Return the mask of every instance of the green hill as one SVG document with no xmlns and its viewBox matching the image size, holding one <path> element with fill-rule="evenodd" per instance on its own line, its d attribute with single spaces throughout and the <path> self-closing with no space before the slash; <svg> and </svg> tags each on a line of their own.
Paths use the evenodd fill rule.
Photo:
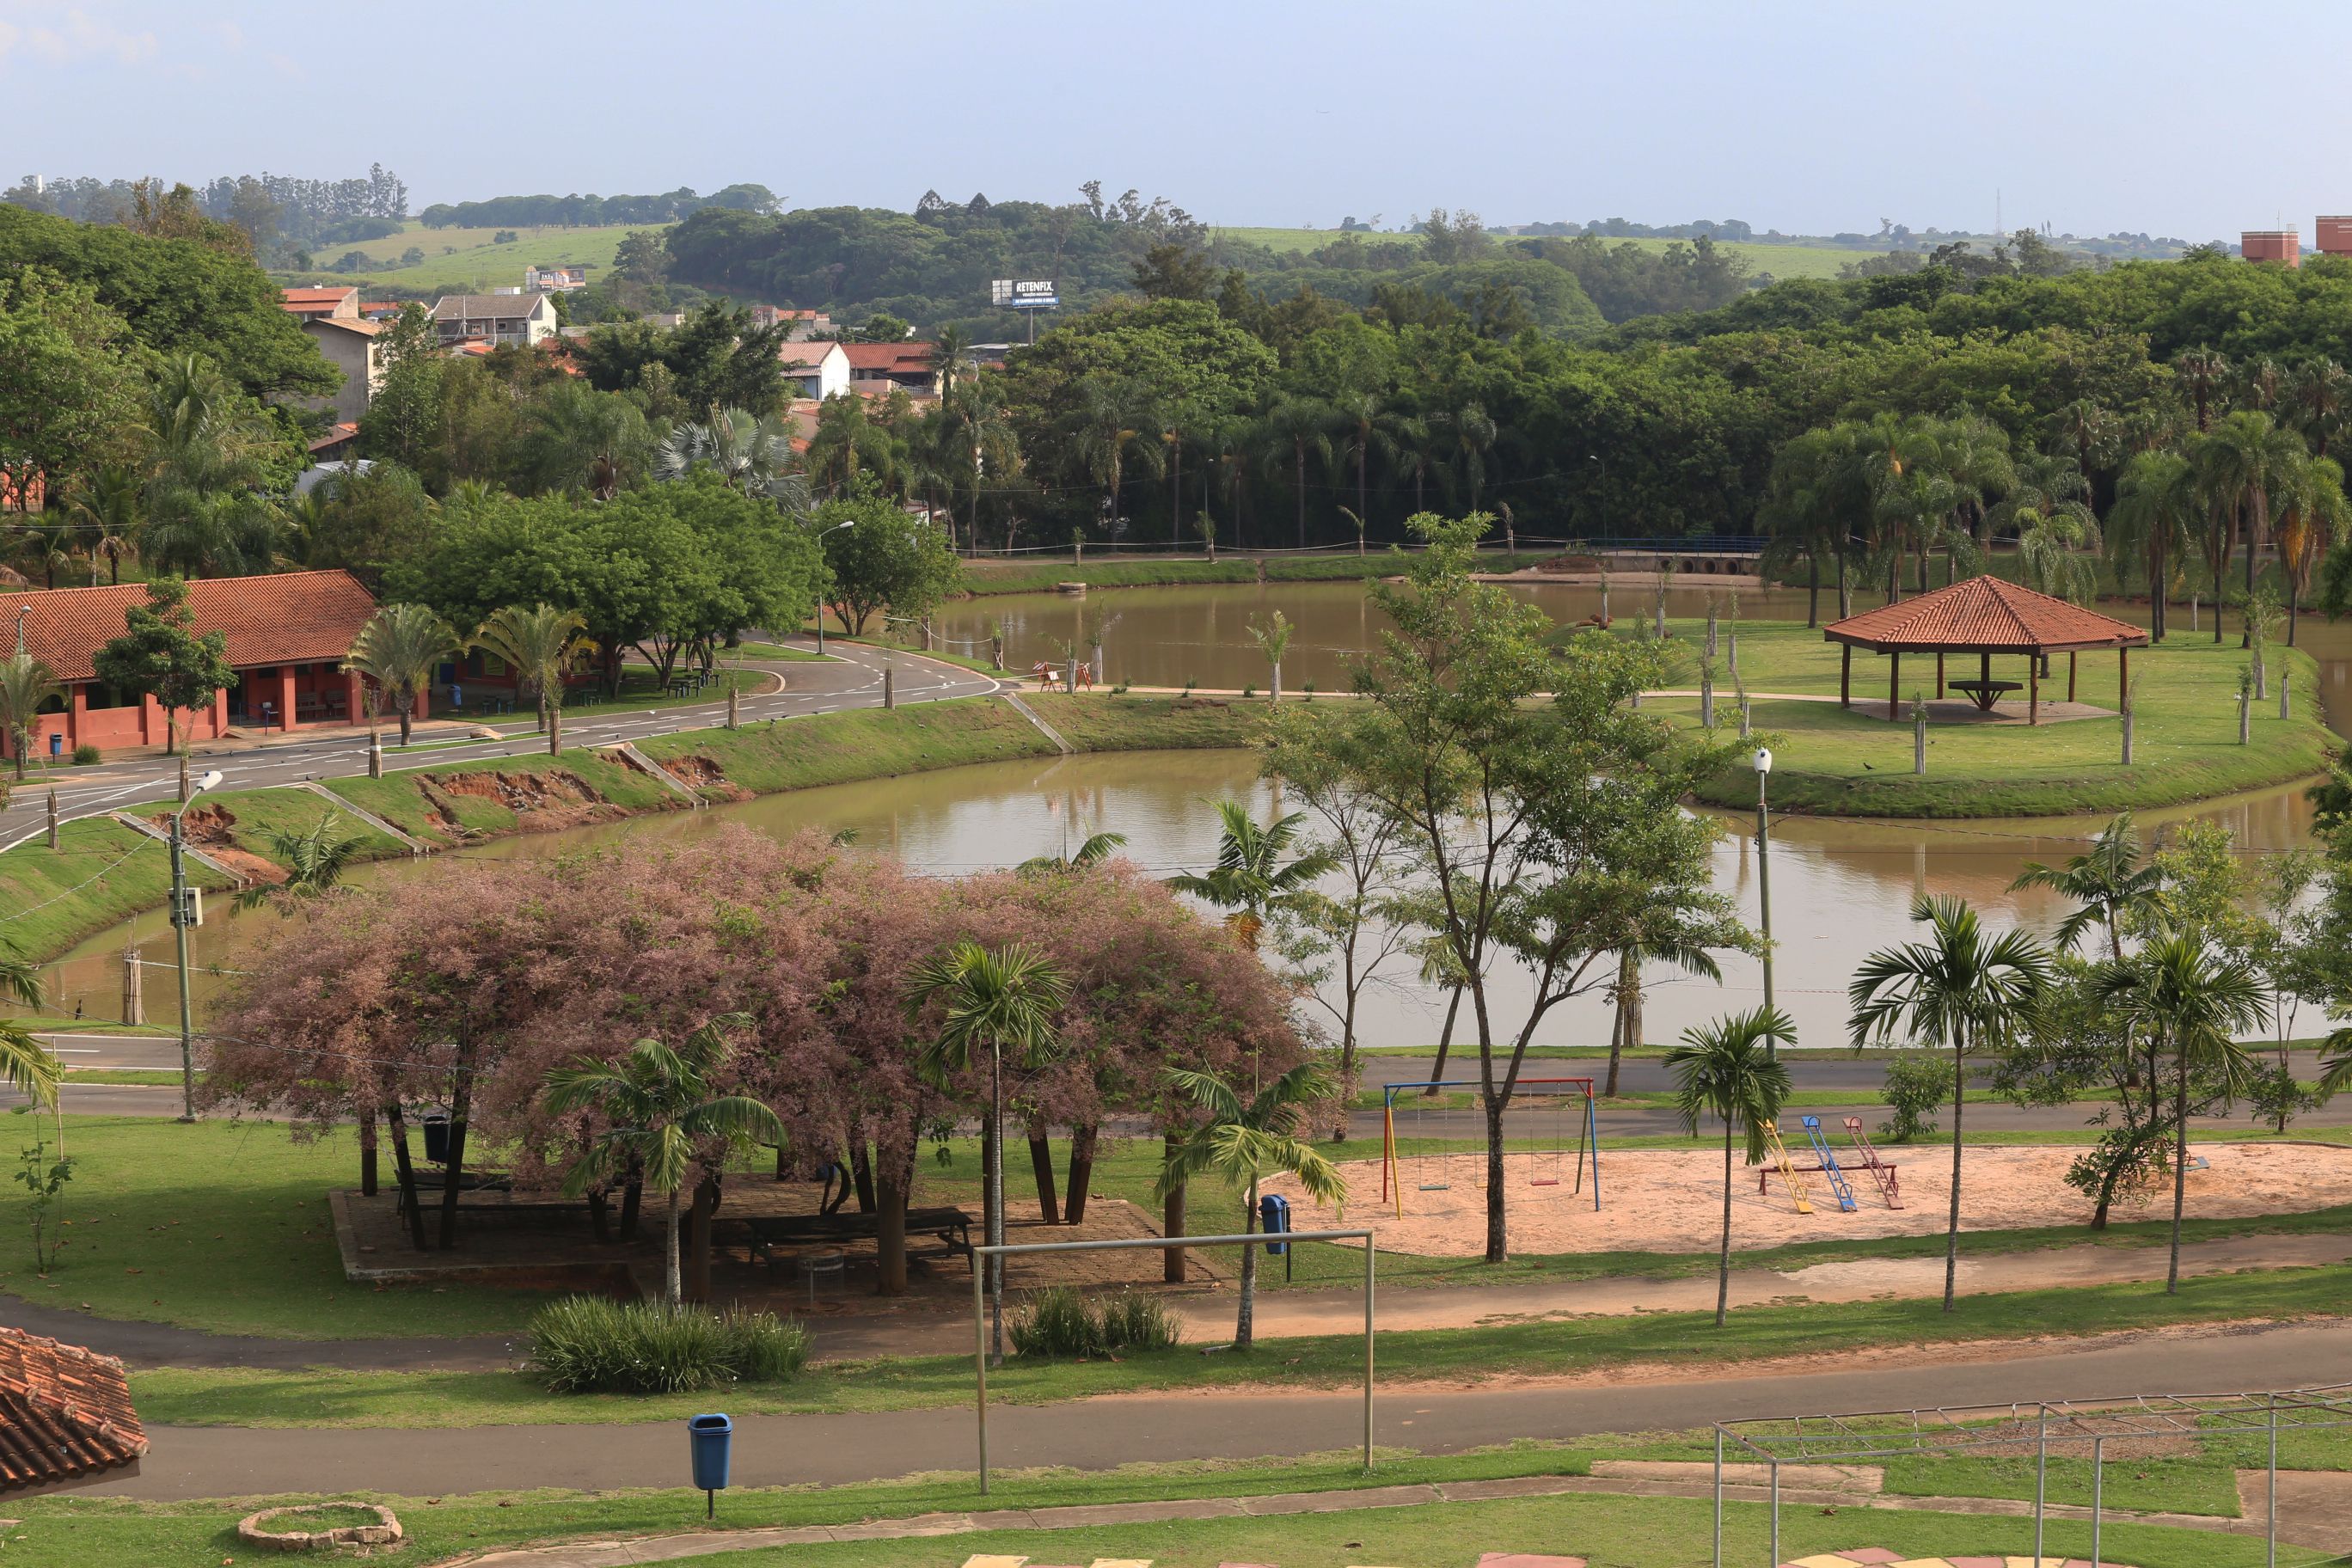
<svg viewBox="0 0 2352 1568">
<path fill-rule="evenodd" d="M 353 249 L 367 257 L 373 265 L 367 272 L 343 273 L 320 270 L 300 275 L 305 280 L 394 288 L 412 292 L 457 291 L 520 285 L 526 265 L 584 265 L 597 268 L 610 268 L 621 238 L 646 225 L 499 229 L 486 227 L 430 228 L 412 220 L 398 235 L 318 252 L 313 259 L 325 264 Z M 400 266 L 397 259 L 412 247 L 425 251 L 425 259 L 416 266 Z M 513 232 L 519 237 L 502 244 L 493 242 L 498 233 Z"/>
</svg>

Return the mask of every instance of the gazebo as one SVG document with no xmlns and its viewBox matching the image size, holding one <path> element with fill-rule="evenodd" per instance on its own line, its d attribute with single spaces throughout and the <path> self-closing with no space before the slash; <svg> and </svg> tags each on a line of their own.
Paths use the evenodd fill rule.
<svg viewBox="0 0 2352 1568">
<path fill-rule="evenodd" d="M 1824 627 L 1825 639 L 1843 645 L 1840 702 L 1851 709 L 1853 649 L 1860 647 L 1890 657 L 1887 718 L 1898 717 L 1901 699 L 1900 659 L 1903 652 L 1931 653 L 1936 657 L 1937 698 L 1947 695 L 1946 656 L 1975 654 L 1979 659 L 1978 678 L 1948 682 L 1989 714 L 2004 693 L 2022 689 L 2028 692 L 2028 722 L 2039 724 L 2040 673 L 2045 657 L 2061 651 L 2067 655 L 2067 701 L 2075 699 L 2078 653 L 2113 648 L 2118 655 L 2120 703 L 2128 704 L 2128 649 L 2151 641 L 2147 630 L 1988 574 L 1847 617 Z M 1990 662 L 1995 656 L 2024 656 L 2028 660 L 2025 682 L 1994 680 Z"/>
</svg>

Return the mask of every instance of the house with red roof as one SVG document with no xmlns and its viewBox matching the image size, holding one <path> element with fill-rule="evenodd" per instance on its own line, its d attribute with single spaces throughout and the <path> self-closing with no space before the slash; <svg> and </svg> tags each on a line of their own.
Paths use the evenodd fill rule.
<svg viewBox="0 0 2352 1568">
<path fill-rule="evenodd" d="M 365 722 L 367 697 L 361 676 L 342 671 L 341 664 L 377 606 L 372 594 L 346 571 L 335 570 L 189 581 L 188 604 L 196 635 L 221 630 L 236 679 L 208 707 L 183 718 L 193 739 L 219 738 L 236 724 L 277 728 Z M 126 611 L 147 601 L 144 584 L 130 584 L 0 595 L 0 637 L 11 649 L 19 635 L 26 653 L 47 665 L 67 694 L 35 719 L 34 753 L 69 752 L 84 743 L 107 748 L 161 745 L 167 740 L 166 715 L 152 697 L 119 692 L 99 679 L 94 664 L 99 648 L 126 632 Z"/>
<path fill-rule="evenodd" d="M 0 1328 L 0 1494 L 26 1495 L 60 1490 L 135 1476 L 150 1443 L 131 1404 L 121 1361 L 14 1328 Z"/>
<path fill-rule="evenodd" d="M 333 396 L 303 399 L 304 405 L 314 410 L 331 410 L 338 422 L 355 422 L 364 412 L 381 380 L 375 341 L 385 327 L 382 321 L 367 315 L 357 288 L 282 288 L 281 308 L 300 319 L 306 334 L 319 346 L 323 356 L 344 374 L 341 387 Z"/>
<path fill-rule="evenodd" d="M 849 368 L 851 390 L 886 392 L 895 385 L 917 396 L 937 396 L 940 389 L 940 375 L 932 343 L 912 341 L 890 343 L 854 343 L 842 345 Z"/>
</svg>

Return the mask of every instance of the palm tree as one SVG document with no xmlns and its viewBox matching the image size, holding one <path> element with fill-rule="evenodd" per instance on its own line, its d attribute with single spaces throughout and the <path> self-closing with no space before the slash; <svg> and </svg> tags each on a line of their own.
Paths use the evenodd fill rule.
<svg viewBox="0 0 2352 1568">
<path fill-rule="evenodd" d="M 580 487 L 598 502 L 612 500 L 631 471 L 642 471 L 653 441 L 641 411 L 625 398 L 565 379 L 530 405 L 531 437 L 525 447 L 535 489 L 562 491 Z M 683 466 L 694 466 L 691 456 Z"/>
<path fill-rule="evenodd" d="M 2281 564 L 2289 585 L 2287 645 L 2296 646 L 2301 601 L 2320 562 L 2352 531 L 2352 505 L 2344 494 L 2342 468 L 2335 460 L 2322 456 L 2296 468 L 2290 488 L 2276 498 L 2280 517 L 2274 531 Z"/>
<path fill-rule="evenodd" d="M 1293 908 L 1337 862 L 1330 853 L 1318 848 L 1284 861 L 1300 843 L 1308 814 L 1297 811 L 1260 828 L 1241 802 L 1221 801 L 1214 804 L 1222 823 L 1216 863 L 1205 875 L 1180 874 L 1167 879 L 1166 885 L 1175 891 L 1190 894 L 1227 911 L 1225 924 L 1244 947 L 1256 952 L 1262 929 L 1270 915 Z"/>
<path fill-rule="evenodd" d="M 1016 873 L 1026 878 L 1091 869 L 1108 860 L 1115 851 L 1126 846 L 1128 840 L 1125 835 L 1114 832 L 1097 832 L 1086 838 L 1075 851 L 1060 856 L 1038 856 L 1022 862 L 1015 868 Z"/>
<path fill-rule="evenodd" d="M 250 490 L 201 491 L 172 489 L 151 498 L 148 513 L 137 538 L 137 552 L 158 572 L 186 576 L 257 574 L 268 572 L 276 562 L 282 525 L 272 503 Z"/>
<path fill-rule="evenodd" d="M 68 512 L 77 529 L 89 536 L 89 546 L 94 557 L 102 556 L 108 563 L 110 583 L 119 584 L 121 560 L 137 554 L 134 542 L 141 531 L 142 479 L 137 470 L 126 464 L 101 465 L 86 482 L 76 487 L 69 497 Z"/>
<path fill-rule="evenodd" d="M 2348 393 L 2352 393 L 2352 378 L 2335 359 L 2324 357 L 2299 366 L 2291 378 L 2287 395 L 2293 422 L 2310 443 L 2315 457 L 2327 458 L 2330 440 L 2343 426 Z"/>
<path fill-rule="evenodd" d="M 410 744 L 413 714 L 418 696 L 429 689 L 438 664 L 460 652 L 462 639 L 442 616 L 425 605 L 394 604 L 382 606 L 358 634 L 341 667 L 347 672 L 359 673 L 373 684 L 376 697 L 370 712 L 372 745 L 385 704 L 395 706 L 399 715 L 401 745 Z"/>
<path fill-rule="evenodd" d="M 2242 527 L 2246 538 L 2245 594 L 2251 606 L 2257 552 L 2267 529 L 2270 496 L 2273 490 L 2292 488 L 2296 468 L 2308 459 L 2301 440 L 2277 427 L 2267 414 L 2248 409 L 2231 413 L 2200 443 L 2197 452 L 2203 489 L 2211 508 L 2206 552 L 2216 591 L 2215 642 L 2221 640 L 2221 577 Z"/>
<path fill-rule="evenodd" d="M 520 681 L 536 691 L 541 725 L 548 734 L 550 756 L 561 752 L 561 712 L 565 679 L 574 657 L 595 647 L 584 635 L 585 619 L 579 612 L 541 605 L 527 609 L 511 605 L 498 610 L 476 630 L 472 642 L 513 666 Z"/>
<path fill-rule="evenodd" d="M 1400 479 L 1410 476 L 1413 488 L 1412 513 L 1417 514 L 1426 510 L 1424 503 L 1426 481 L 1441 457 L 1437 445 L 1440 434 L 1433 431 L 1430 421 L 1419 416 L 1391 410 L 1382 413 L 1376 421 L 1372 437 L 1391 468 Z"/>
<path fill-rule="evenodd" d="M 707 422 L 679 424 L 655 449 L 652 470 L 656 480 L 675 480 L 699 468 L 712 468 L 733 489 L 776 500 L 787 511 L 805 512 L 813 505 L 807 479 L 795 471 L 791 429 L 779 419 L 732 407 L 713 409 Z M 887 444 L 887 436 L 864 422 L 863 401 L 851 396 L 857 429 L 851 445 Z M 830 457 L 839 459 L 840 439 L 837 436 L 827 449 Z M 816 448 L 813 441 L 810 455 L 813 468 Z M 855 451 L 848 470 L 855 472 Z M 824 433 L 821 416 L 819 437 Z"/>
<path fill-rule="evenodd" d="M 940 378 L 939 395 L 943 402 L 955 392 L 959 384 L 958 378 L 970 356 L 971 340 L 963 329 L 953 323 L 945 323 L 933 331 L 929 356 L 930 365 Z"/>
<path fill-rule="evenodd" d="M 334 812 L 323 810 L 317 823 L 309 831 L 269 830 L 266 835 L 271 858 L 288 870 L 287 879 L 281 883 L 255 882 L 240 889 L 235 900 L 239 910 L 250 910 L 274 903 L 289 917 L 301 902 L 318 899 L 339 885 L 343 872 L 367 845 L 365 835 L 334 836 Z"/>
<path fill-rule="evenodd" d="M 1952 1049 L 1954 1065 L 1953 1142 L 1944 1310 L 1954 1310 L 1963 1148 L 1961 1133 L 1969 1053 L 2008 1038 L 2049 981 L 2049 959 L 2038 941 L 2020 930 L 1989 940 L 1973 909 L 1958 897 L 1930 898 L 1923 894 L 1913 900 L 1910 919 L 1931 927 L 1929 941 L 1877 951 L 1863 963 L 1850 986 L 1850 1038 L 1855 1048 L 1903 1034 L 1916 1042 Z"/>
<path fill-rule="evenodd" d="M 16 778 L 22 780 L 32 743 L 33 721 L 45 703 L 63 698 L 64 690 L 48 664 L 23 652 L 0 660 L 0 729 L 6 732 L 14 756 Z"/>
<path fill-rule="evenodd" d="M 1808 568 L 1808 627 L 1818 626 L 1822 560 L 1835 559 L 1841 584 L 1844 582 L 1851 541 L 1869 529 L 1872 500 L 1864 452 L 1859 444 L 1860 425 L 1848 422 L 1807 432 L 1784 444 L 1774 458 L 1760 520 L 1770 541 L 1765 555 L 1768 570 L 1786 570 L 1801 554 Z"/>
<path fill-rule="evenodd" d="M 2161 642 L 2166 635 L 2168 595 L 2174 571 L 2172 561 L 2187 553 L 2206 510 L 2200 498 L 2196 468 L 2183 453 L 2168 449 L 2138 453 L 2128 461 L 2117 483 L 2116 499 L 2108 515 L 2106 537 L 2110 552 L 2119 563 L 2137 558 L 2143 563 L 2150 595 L 2152 640 Z"/>
<path fill-rule="evenodd" d="M 40 574 L 45 589 L 56 589 L 58 571 L 70 569 L 74 562 L 71 530 L 66 523 L 54 518 L 36 521 L 22 521 L 7 526 L 16 536 L 11 555 L 27 574 Z"/>
<path fill-rule="evenodd" d="M 18 1090 L 43 1110 L 56 1108 L 62 1074 L 59 1059 L 40 1045 L 19 1020 L 0 1017 L 0 1081 Z M 22 958 L 6 938 L 0 938 L 0 994 L 5 994 L 30 1009 L 42 1006 L 46 994 L 37 966 Z"/>
<path fill-rule="evenodd" d="M 1181 1069 L 1169 1071 L 1166 1081 L 1201 1112 L 1204 1120 L 1167 1148 L 1154 1196 L 1162 1203 L 1197 1176 L 1213 1173 L 1244 1190 L 1244 1235 L 1257 1230 L 1260 1184 L 1269 1174 L 1293 1174 L 1306 1194 L 1319 1204 L 1342 1204 L 1348 1190 L 1335 1165 L 1303 1136 L 1312 1107 L 1331 1096 L 1331 1086 L 1318 1063 L 1301 1063 L 1244 1101 L 1233 1088 L 1213 1075 Z M 1258 1246 L 1243 1247 L 1234 1350 L 1252 1349 Z"/>
<path fill-rule="evenodd" d="M 1247 635 L 1269 664 L 1271 676 L 1270 692 L 1272 701 L 1278 703 L 1281 696 L 1281 666 L 1296 630 L 1280 610 L 1276 610 L 1267 623 L 1261 624 L 1253 616 L 1245 627 Z"/>
<path fill-rule="evenodd" d="M 2030 585 L 2080 605 L 2096 595 L 2098 581 L 2095 552 L 2102 546 L 2099 524 L 2089 504 L 2091 483 L 2071 458 L 2034 455 L 2019 466 L 2005 511 L 2016 529 L 2020 557 Z"/>
<path fill-rule="evenodd" d="M 923 1047 L 920 1066 L 933 1083 L 975 1069 L 984 1050 L 989 1067 L 985 1235 L 989 1246 L 1003 1245 L 1003 1060 L 1008 1052 L 1020 1070 L 1033 1070 L 1046 1065 L 1060 1047 L 1055 1018 L 1068 998 L 1068 986 L 1049 956 L 1024 943 L 1012 943 L 992 952 L 968 938 L 935 953 L 918 965 L 908 984 L 908 1007 L 913 1015 L 936 1000 L 942 1007 L 939 1034 Z M 992 1254 L 986 1277 L 992 1318 L 992 1359 L 1003 1359 L 1003 1256 Z"/>
<path fill-rule="evenodd" d="M 1271 406 L 1258 423 L 1255 443 L 1269 474 L 1279 472 L 1286 462 L 1290 466 L 1296 502 L 1297 549 L 1307 548 L 1307 458 L 1312 452 L 1327 466 L 1331 457 L 1330 432 L 1333 416 L 1328 406 L 1310 398 L 1285 395 Z"/>
<path fill-rule="evenodd" d="M 2186 351 L 2173 361 L 2176 374 L 2190 395 L 2194 408 L 2196 431 L 2201 436 L 2211 428 L 2211 409 L 2220 400 L 2231 371 L 2228 359 L 2216 351 L 2201 348 Z"/>
<path fill-rule="evenodd" d="M 1736 1132 L 1745 1129 L 1747 1163 L 1759 1163 L 1766 1155 L 1765 1126 L 1776 1118 L 1793 1088 L 1789 1069 L 1775 1055 L 1775 1044 L 1793 1045 L 1796 1034 L 1789 1016 L 1776 1008 L 1762 1007 L 1685 1031 L 1682 1043 L 1669 1051 L 1665 1063 L 1676 1079 L 1676 1109 L 1687 1131 L 1695 1136 L 1704 1116 L 1719 1117 L 1725 1127 L 1723 1206 L 1716 1324 L 1720 1329 L 1727 1321 Z"/>
<path fill-rule="evenodd" d="M 640 1038 L 615 1062 L 583 1056 L 548 1073 L 542 1106 L 551 1115 L 597 1112 L 607 1121 L 565 1173 L 563 1192 L 575 1198 L 626 1174 L 667 1194 L 666 1298 L 672 1310 L 683 1305 L 679 1247 L 679 1197 L 698 1152 L 718 1143 L 730 1152 L 753 1141 L 781 1142 L 785 1130 L 771 1108 L 747 1096 L 713 1093 L 712 1081 L 733 1056 L 730 1035 L 752 1026 L 750 1015 L 731 1012 L 698 1027 L 677 1050 L 654 1037 Z M 705 1170 L 722 1169 L 724 1157 L 704 1155 Z"/>
<path fill-rule="evenodd" d="M 2121 917 L 2126 910 L 2149 903 L 2164 884 L 2163 868 L 2142 858 L 2142 846 L 2129 811 L 2116 816 L 2098 836 L 2088 852 L 2072 857 L 2058 868 L 2031 861 L 2009 887 L 2012 892 L 2032 888 L 2049 889 L 2074 901 L 2078 907 L 2063 921 L 2055 935 L 2060 950 L 2072 950 L 2095 925 L 2103 926 L 2108 940 L 2110 960 L 2120 963 L 2123 954 L 2120 939 Z"/>
<path fill-rule="evenodd" d="M 2244 1091 L 2252 1071 L 2252 1060 L 2235 1037 L 2263 1025 L 2271 1006 L 2269 991 L 2248 961 L 2232 955 L 2210 953 L 2200 937 L 2177 931 L 2158 937 L 2129 959 L 2111 962 L 2096 978 L 2096 992 L 2129 1026 L 2150 1039 L 2153 1057 L 2169 1058 L 2174 1079 L 2174 1190 L 2167 1293 L 2177 1293 L 2189 1131 L 2189 1086 L 2193 1074 L 2211 1075 L 2231 1094 Z"/>
<path fill-rule="evenodd" d="M 1157 474 L 1162 461 L 1160 445 L 1141 439 L 1145 433 L 1161 428 L 1160 415 L 1146 384 L 1135 376 L 1096 374 L 1084 376 L 1071 384 L 1057 434 L 1064 453 L 1088 479 L 1103 486 L 1106 521 L 1115 521 L 1121 516 L 1123 481 L 1129 465 Z"/>
<path fill-rule="evenodd" d="M 1344 391 L 1331 400 L 1332 414 L 1343 432 L 1342 454 L 1354 468 L 1357 496 L 1355 514 L 1360 555 L 1363 533 L 1369 515 L 1369 460 L 1371 450 L 1382 441 L 1380 425 L 1384 406 L 1382 398 L 1373 391 Z"/>
<path fill-rule="evenodd" d="M 1496 423 L 1488 416 L 1483 405 L 1474 400 L 1433 421 L 1449 436 L 1454 462 L 1459 466 L 1468 487 L 1470 511 L 1479 510 L 1479 494 L 1486 474 L 1488 454 L 1493 451 L 1500 432 Z"/>
<path fill-rule="evenodd" d="M 943 394 L 936 418 L 945 422 L 940 438 L 944 443 L 951 430 L 969 458 L 963 479 L 969 493 L 967 539 L 974 552 L 979 548 L 978 510 L 981 496 L 992 480 L 1000 485 L 1018 475 L 1022 464 L 1019 442 L 995 383 L 988 377 L 971 377 Z"/>
</svg>

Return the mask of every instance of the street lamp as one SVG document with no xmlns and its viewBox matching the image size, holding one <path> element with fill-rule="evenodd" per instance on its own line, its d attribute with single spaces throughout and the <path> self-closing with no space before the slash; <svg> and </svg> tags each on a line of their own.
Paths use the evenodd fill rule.
<svg viewBox="0 0 2352 1568">
<path fill-rule="evenodd" d="M 821 599 L 816 608 L 816 651 L 823 656 L 824 649 L 824 621 L 825 607 Z M 820 541 L 831 532 L 853 527 L 856 520 L 853 518 L 820 531 Z"/>
<path fill-rule="evenodd" d="M 1759 782 L 1757 817 L 1758 868 L 1761 914 L 1763 1001 L 1768 1013 L 1773 1006 L 1772 946 L 1769 910 L 1769 861 L 1768 785 L 1773 757 L 1769 748 L 1759 748 L 1754 754 L 1753 764 Z M 1776 1056 L 1776 1041 L 1768 1036 L 1768 1058 Z"/>
<path fill-rule="evenodd" d="M 183 1123 L 194 1121 L 194 1105 L 192 1006 L 187 930 L 194 921 L 194 910 L 184 872 L 183 817 L 196 796 L 221 784 L 224 774 L 214 769 L 194 781 L 188 797 L 172 816 L 169 844 L 172 884 L 170 917 L 175 934 L 183 1068 L 184 1113 L 178 1120 Z"/>
</svg>

